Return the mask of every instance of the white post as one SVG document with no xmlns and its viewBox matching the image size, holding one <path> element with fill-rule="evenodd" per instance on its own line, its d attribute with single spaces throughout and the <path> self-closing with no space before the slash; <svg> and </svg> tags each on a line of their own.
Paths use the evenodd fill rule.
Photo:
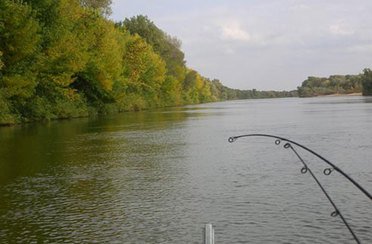
<svg viewBox="0 0 372 244">
<path fill-rule="evenodd" d="M 214 229 L 212 225 L 213 224 L 207 224 L 205 225 L 204 234 L 204 244 L 214 244 Z"/>
</svg>

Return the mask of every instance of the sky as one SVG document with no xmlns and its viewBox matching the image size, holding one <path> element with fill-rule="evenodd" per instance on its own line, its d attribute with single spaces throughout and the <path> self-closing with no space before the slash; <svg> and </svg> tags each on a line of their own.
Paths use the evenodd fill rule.
<svg viewBox="0 0 372 244">
<path fill-rule="evenodd" d="M 166 33 L 181 40 L 187 66 L 197 71 L 203 76 L 212 79 L 219 79 L 226 86 L 239 89 L 277 90 L 294 90 L 309 76 L 327 77 L 336 74 L 344 75 L 361 73 L 364 68 L 372 68 L 372 0 L 366 0 L 210 0 L 113 0 L 111 20 L 118 21 L 138 15 L 145 15 Z"/>
</svg>

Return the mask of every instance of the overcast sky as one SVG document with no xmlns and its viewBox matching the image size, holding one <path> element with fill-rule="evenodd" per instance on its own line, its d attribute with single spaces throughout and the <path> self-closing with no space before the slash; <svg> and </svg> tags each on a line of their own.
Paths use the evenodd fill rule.
<svg viewBox="0 0 372 244">
<path fill-rule="evenodd" d="M 372 68 L 372 0 L 229 0 L 113 0 L 113 13 L 111 18 L 117 21 L 140 14 L 146 15 L 160 28 L 169 34 L 176 37 L 182 41 L 182 46 L 188 67 L 196 70 L 205 77 L 219 79 L 227 86 L 240 89 L 279 90 L 289 90 L 294 89 L 309 76 L 328 76 L 334 74 L 357 74 L 367 67 Z"/>
</svg>

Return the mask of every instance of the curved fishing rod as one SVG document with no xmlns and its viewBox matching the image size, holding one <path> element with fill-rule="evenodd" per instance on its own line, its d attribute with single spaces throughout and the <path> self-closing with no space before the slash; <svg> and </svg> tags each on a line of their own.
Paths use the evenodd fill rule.
<svg viewBox="0 0 372 244">
<path fill-rule="evenodd" d="M 246 137 L 267 137 L 274 138 L 281 141 L 285 141 L 289 143 L 291 143 L 309 152 L 314 155 L 320 159 L 324 162 L 328 164 L 332 168 L 327 168 L 323 171 L 325 175 L 330 175 L 333 170 L 337 171 L 338 172 L 346 178 L 355 186 L 362 192 L 371 200 L 372 200 L 372 195 L 352 178 L 339 168 L 328 160 L 312 150 L 296 142 L 289 139 L 273 135 L 265 134 L 245 134 L 247 135 L 242 135 L 230 137 L 228 140 L 231 143 L 235 141 L 239 138 Z M 278 145 L 276 140 L 275 144 L 276 143 Z"/>
<path fill-rule="evenodd" d="M 338 172 L 351 182 L 353 184 L 371 200 L 372 200 L 371 194 L 360 185 L 348 175 L 339 168 L 329 161 L 323 157 L 312 150 L 294 141 L 281 137 L 273 135 L 265 134 L 245 134 L 247 135 L 234 136 L 229 138 L 228 141 L 231 143 L 235 141 L 239 138 L 246 137 L 267 137 L 276 139 L 274 144 L 279 145 L 282 141 L 287 142 L 284 144 L 284 148 L 288 149 L 288 148 L 292 150 L 303 165 L 302 171 L 300 172 L 304 174 L 308 172 L 316 182 L 333 207 L 335 212 L 330 213 L 332 217 L 340 216 L 341 219 L 357 243 L 361 243 L 356 235 L 340 211 L 327 192 L 315 175 L 305 162 L 292 145 L 292 144 L 297 146 L 309 152 L 317 157 L 327 164 L 333 168 L 328 168 L 324 169 L 323 173 L 328 176 L 334 169 Z"/>
</svg>

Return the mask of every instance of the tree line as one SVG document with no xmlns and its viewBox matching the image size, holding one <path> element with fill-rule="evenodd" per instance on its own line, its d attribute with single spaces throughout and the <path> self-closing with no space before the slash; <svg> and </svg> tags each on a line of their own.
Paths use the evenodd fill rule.
<svg viewBox="0 0 372 244">
<path fill-rule="evenodd" d="M 211 80 L 186 66 L 180 40 L 165 33 L 145 16 L 138 16 L 116 23 L 107 18 L 111 11 L 110 6 L 112 0 L 1 0 L 0 5 L 0 124 L 10 124 L 33 121 L 87 116 L 91 114 L 141 110 L 161 107 L 210 102 L 231 99 L 293 96 L 296 92 L 282 92 L 247 90 L 243 91 L 226 87 L 218 79 Z"/>
<path fill-rule="evenodd" d="M 306 79 L 298 88 L 298 95 L 301 97 L 309 97 L 323 95 L 343 94 L 360 93 L 364 95 L 372 95 L 372 71 L 367 68 L 363 70 L 363 73 L 356 75 L 332 75 L 328 77 L 315 77 L 311 76 Z"/>
</svg>

